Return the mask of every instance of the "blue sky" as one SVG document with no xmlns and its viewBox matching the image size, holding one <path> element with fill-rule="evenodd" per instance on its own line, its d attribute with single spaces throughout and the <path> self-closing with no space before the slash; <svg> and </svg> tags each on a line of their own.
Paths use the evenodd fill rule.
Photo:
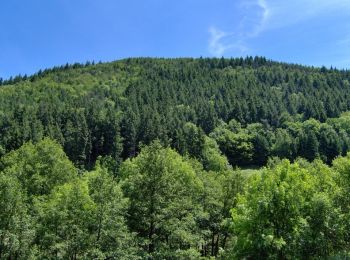
<svg viewBox="0 0 350 260">
<path fill-rule="evenodd" d="M 91 60 L 109 61 L 129 57 L 149 56 L 154 57 L 231 57 L 257 55 L 276 60 L 318 66 L 324 65 L 350 69 L 350 0 L 194 0 L 124 0 L 1 0 L 0 5 L 0 77 L 6 78 L 19 74 L 31 74 L 41 69 L 63 64 Z"/>
</svg>

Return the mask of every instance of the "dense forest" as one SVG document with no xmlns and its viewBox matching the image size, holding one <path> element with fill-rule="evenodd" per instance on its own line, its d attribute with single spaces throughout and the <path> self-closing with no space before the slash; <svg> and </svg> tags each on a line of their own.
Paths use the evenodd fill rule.
<svg viewBox="0 0 350 260">
<path fill-rule="evenodd" d="M 0 82 L 0 259 L 204 259 L 212 257 L 222 259 L 274 259 L 343 258 L 350 257 L 350 140 L 350 94 L 350 71 L 333 69 L 308 67 L 271 61 L 262 57 L 233 58 L 174 59 L 133 58 L 107 63 L 93 63 L 67 65 L 41 71 L 31 76 L 17 76 Z"/>
</svg>

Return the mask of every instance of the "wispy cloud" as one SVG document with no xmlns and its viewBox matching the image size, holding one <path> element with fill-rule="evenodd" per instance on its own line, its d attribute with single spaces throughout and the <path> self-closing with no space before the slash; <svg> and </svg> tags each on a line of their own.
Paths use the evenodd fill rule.
<svg viewBox="0 0 350 260">
<path fill-rule="evenodd" d="M 209 29 L 210 36 L 209 43 L 209 51 L 214 56 L 221 56 L 228 52 L 236 52 L 236 54 L 243 55 L 249 50 L 249 41 L 260 36 L 265 32 L 282 28 L 300 23 L 320 15 L 338 11 L 350 11 L 350 0 L 297 0 L 291 1 L 269 0 L 246 0 L 241 2 L 238 13 L 242 14 L 239 24 L 233 25 L 231 30 L 224 31 L 217 27 L 211 26 Z"/>
<path fill-rule="evenodd" d="M 241 3 L 241 9 L 244 10 L 244 16 L 240 23 L 240 34 L 248 38 L 252 38 L 256 37 L 265 30 L 267 22 L 269 18 L 271 13 L 270 8 L 265 0 L 256 0 L 254 1 L 248 1 Z"/>
<path fill-rule="evenodd" d="M 211 26 L 209 29 L 210 36 L 209 43 L 209 50 L 212 55 L 217 56 L 222 56 L 226 50 L 230 49 L 230 47 L 229 45 L 225 45 L 222 41 L 223 38 L 227 37 L 227 33 L 216 28 L 217 27 Z"/>
<path fill-rule="evenodd" d="M 239 39 L 235 39 L 235 35 L 233 33 L 229 33 L 221 30 L 215 27 L 216 26 L 211 26 L 209 29 L 210 36 L 209 43 L 209 50 L 212 55 L 215 56 L 219 57 L 223 55 L 226 51 L 235 49 L 235 50 L 242 52 L 246 51 L 246 47 L 241 43 Z"/>
<path fill-rule="evenodd" d="M 267 21 L 270 14 L 270 11 L 267 4 L 265 0 L 256 0 L 252 1 L 244 2 L 239 6 L 242 10 L 243 15 L 241 20 L 238 26 L 231 31 L 224 31 L 212 25 L 209 29 L 210 36 L 209 41 L 209 52 L 214 56 L 220 56 L 224 55 L 227 51 L 236 52 L 241 55 L 245 54 L 249 49 L 247 44 L 247 40 L 257 37 L 265 28 L 266 21 Z"/>
</svg>

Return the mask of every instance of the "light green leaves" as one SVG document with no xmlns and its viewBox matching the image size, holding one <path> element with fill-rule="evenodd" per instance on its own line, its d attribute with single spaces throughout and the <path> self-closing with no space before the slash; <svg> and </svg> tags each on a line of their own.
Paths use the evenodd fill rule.
<svg viewBox="0 0 350 260">
<path fill-rule="evenodd" d="M 335 253 L 342 244 L 342 221 L 339 217 L 340 212 L 335 200 L 339 193 L 335 175 L 330 168 L 318 161 L 311 164 L 303 161 L 290 164 L 288 160 L 284 160 L 275 166 L 263 170 L 261 175 L 256 175 L 248 181 L 245 191 L 238 199 L 237 206 L 232 210 L 233 226 L 233 231 L 237 238 L 234 253 L 234 257 L 292 258 L 322 256 L 328 256 Z"/>
</svg>

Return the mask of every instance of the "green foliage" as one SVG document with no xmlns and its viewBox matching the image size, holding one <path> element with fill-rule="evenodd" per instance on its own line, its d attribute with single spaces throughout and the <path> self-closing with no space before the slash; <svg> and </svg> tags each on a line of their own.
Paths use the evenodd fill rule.
<svg viewBox="0 0 350 260">
<path fill-rule="evenodd" d="M 98 166 L 96 170 L 85 175 L 84 178 L 70 183 L 65 184 L 54 189 L 47 200 L 38 201 L 35 206 L 38 211 L 39 218 L 38 239 L 40 246 L 40 258 L 49 258 L 53 256 L 60 258 L 102 258 L 129 259 L 136 258 L 137 251 L 133 241 L 133 237 L 128 231 L 124 218 L 127 202 L 124 198 L 120 188 L 106 171 Z"/>
<path fill-rule="evenodd" d="M 294 141 L 286 129 L 277 129 L 276 131 L 275 138 L 275 142 L 272 147 L 272 151 L 274 155 L 281 156 L 279 157 L 284 158 L 291 159 L 295 153 L 295 147 L 294 149 L 295 144 Z"/>
<path fill-rule="evenodd" d="M 200 160 L 190 157 L 183 157 L 171 148 L 164 148 L 158 141 L 143 147 L 140 154 L 123 162 L 117 173 L 105 167 L 108 161 L 102 159 L 96 163 L 94 170 L 80 175 L 64 154 L 61 147 L 47 138 L 35 144 L 27 143 L 17 150 L 3 156 L 0 177 L 0 257 L 24 259 L 32 258 L 87 259 L 138 259 L 142 258 L 163 259 L 197 259 L 201 257 L 242 258 L 311 258 L 347 255 L 349 250 L 350 228 L 349 222 L 350 210 L 349 190 L 350 162 L 349 156 L 336 158 L 331 168 L 318 160 L 311 163 L 301 158 L 292 164 L 287 160 L 278 160 L 247 178 L 238 170 L 232 170 L 213 139 L 206 137 Z M 256 125 L 247 129 L 250 133 L 257 133 L 260 126 Z"/>
<path fill-rule="evenodd" d="M 216 128 L 211 134 L 210 137 L 214 138 L 218 144 L 220 148 L 227 157 L 230 163 L 234 165 L 243 165 L 250 164 L 253 156 L 253 149 L 252 136 L 245 131 L 241 129 L 236 133 L 230 130 L 225 126 Z"/>
<path fill-rule="evenodd" d="M 88 251 L 89 245 L 93 243 L 92 239 L 89 235 L 89 230 L 92 223 L 94 213 L 96 210 L 96 206 L 90 197 L 87 183 L 79 180 L 58 187 L 52 191 L 47 200 L 37 202 L 35 206 L 38 210 L 39 220 L 38 236 L 41 247 L 40 253 L 40 258 L 49 258 L 52 256 L 69 259 L 80 258 Z"/>
<path fill-rule="evenodd" d="M 97 165 L 95 170 L 86 174 L 85 177 L 88 183 L 89 191 L 91 199 L 94 201 L 95 207 L 93 218 L 91 222 L 91 229 L 93 230 L 92 237 L 94 241 L 94 249 L 89 252 L 89 258 L 103 258 L 126 259 L 136 259 L 138 251 L 133 234 L 129 233 L 128 228 L 126 225 L 126 215 L 128 204 L 128 200 L 125 198 L 119 185 L 108 171 L 99 165 Z"/>
<path fill-rule="evenodd" d="M 203 256 L 217 256 L 222 253 L 231 245 L 232 241 L 231 230 L 230 232 L 231 219 L 230 210 L 234 207 L 236 202 L 235 198 L 242 191 L 244 180 L 239 171 L 226 170 L 221 172 L 211 172 L 202 171 L 199 176 L 202 180 L 205 188 L 203 192 L 201 201 L 206 217 L 202 220 L 201 227 L 204 241 L 201 252 Z"/>
<path fill-rule="evenodd" d="M 337 199 L 338 204 L 342 209 L 344 213 L 343 217 L 345 225 L 346 225 L 346 230 L 345 235 L 347 243 L 347 248 L 349 251 L 350 231 L 350 199 L 349 195 L 350 191 L 350 153 L 348 153 L 346 157 L 340 157 L 334 160 L 333 163 L 333 167 L 339 174 L 337 181 L 338 184 L 341 189 L 341 191 Z"/>
<path fill-rule="evenodd" d="M 280 259 L 284 258 L 291 259 L 309 257 L 325 257 L 335 254 L 342 248 L 344 241 L 343 233 L 345 229 L 342 216 L 341 209 L 337 206 L 336 199 L 339 194 L 339 190 L 335 181 L 337 177 L 330 168 L 317 161 L 311 164 L 302 161 L 292 164 L 285 160 L 279 164 L 262 171 L 261 175 L 256 175 L 251 178 L 243 194 L 238 197 L 237 206 L 232 210 L 233 224 L 233 231 L 237 238 L 234 248 L 233 255 L 237 258 L 243 257 Z"/>
<path fill-rule="evenodd" d="M 19 182 L 14 177 L 5 175 L 0 172 L 0 259 L 13 259 L 18 258 L 23 259 L 26 257 L 31 255 L 31 245 L 35 231 L 32 218 L 28 212 L 28 208 L 26 204 L 26 197 Z"/>
<path fill-rule="evenodd" d="M 93 258 L 138 259 L 138 251 L 135 241 L 134 235 L 129 232 L 125 218 L 128 204 L 119 185 L 113 177 L 113 173 L 108 173 L 106 169 L 98 164 L 95 170 L 79 177 L 76 169 L 64 153 L 60 145 L 48 139 L 44 139 L 36 144 L 28 143 L 4 156 L 1 161 L 0 184 L 0 258 L 30 259 L 50 259 L 55 258 L 62 259 Z"/>
<path fill-rule="evenodd" d="M 182 143 L 183 142 L 179 148 L 178 146 L 178 148 L 182 154 L 188 154 L 192 156 L 197 158 L 201 158 L 203 154 L 204 144 L 205 140 L 205 135 L 202 129 L 198 127 L 192 123 L 186 123 L 183 128 L 182 139 Z"/>
<path fill-rule="evenodd" d="M 243 166 L 253 164 L 264 165 L 270 155 L 294 159 L 300 156 L 306 157 L 310 160 L 319 157 L 329 163 L 336 155 L 345 154 L 350 146 L 348 114 L 343 114 L 340 120 L 331 120 L 350 109 L 350 104 L 346 100 L 350 92 L 349 71 L 327 70 L 273 62 L 261 57 L 249 57 L 232 59 L 160 59 L 140 58 L 128 59 L 107 63 L 72 64 L 45 70 L 28 77 L 19 76 L 1 83 L 0 94 L 0 155 L 18 148 L 27 141 L 38 142 L 45 136 L 54 139 L 63 146 L 66 154 L 80 169 L 92 169 L 98 156 L 110 156 L 116 161 L 115 174 L 117 173 L 121 157 L 125 159 L 136 156 L 140 149 L 140 144 L 149 144 L 157 138 L 162 144 L 169 145 L 182 154 L 188 153 L 198 159 L 202 156 L 204 133 L 208 135 L 212 132 L 217 132 L 223 122 L 228 124 L 222 134 L 216 135 L 215 139 L 231 164 Z M 313 126 L 302 134 L 289 128 L 291 122 L 306 121 L 311 118 L 331 125 L 334 130 Z M 293 149 L 288 152 L 282 150 L 281 135 L 275 138 L 277 143 L 274 147 L 274 133 L 277 128 L 287 129 L 286 144 Z M 248 130 L 252 124 L 263 123 L 263 129 Z"/>
<path fill-rule="evenodd" d="M 214 139 L 207 137 L 205 137 L 203 150 L 201 156 L 203 165 L 206 170 L 211 171 L 218 172 L 227 170 L 229 166 L 229 163 L 227 159 L 221 152 L 218 145 Z"/>
<path fill-rule="evenodd" d="M 73 64 L 38 72 L 34 76 L 16 77 L 0 83 L 0 259 L 148 259 L 250 258 L 255 259 L 346 258 L 350 251 L 350 155 L 343 157 L 350 149 L 350 104 L 347 99 L 350 94 L 349 71 L 327 70 L 273 62 L 259 56 L 234 59 L 160 59 L 136 58 L 101 64 Z"/>
<path fill-rule="evenodd" d="M 197 222 L 202 210 L 198 200 L 203 185 L 193 169 L 189 163 L 183 160 L 179 154 L 169 148 L 162 148 L 159 142 L 155 142 L 149 146 L 144 148 L 140 154 L 133 160 L 127 160 L 122 166 L 121 173 L 123 180 L 123 189 L 130 202 L 128 223 L 131 229 L 139 234 L 140 242 L 148 256 L 156 258 L 168 258 L 178 255 L 185 256 L 193 258 L 193 249 L 196 249 L 200 243 L 200 239 Z"/>
<path fill-rule="evenodd" d="M 0 163 L 0 170 L 5 174 L 17 178 L 21 184 L 24 191 L 26 191 L 29 196 L 38 195 L 47 195 L 54 187 L 65 183 L 75 178 L 77 173 L 76 169 L 67 157 L 59 144 L 49 139 L 45 139 L 35 144 L 27 143 L 17 150 L 11 152 L 2 157 Z"/>
</svg>

